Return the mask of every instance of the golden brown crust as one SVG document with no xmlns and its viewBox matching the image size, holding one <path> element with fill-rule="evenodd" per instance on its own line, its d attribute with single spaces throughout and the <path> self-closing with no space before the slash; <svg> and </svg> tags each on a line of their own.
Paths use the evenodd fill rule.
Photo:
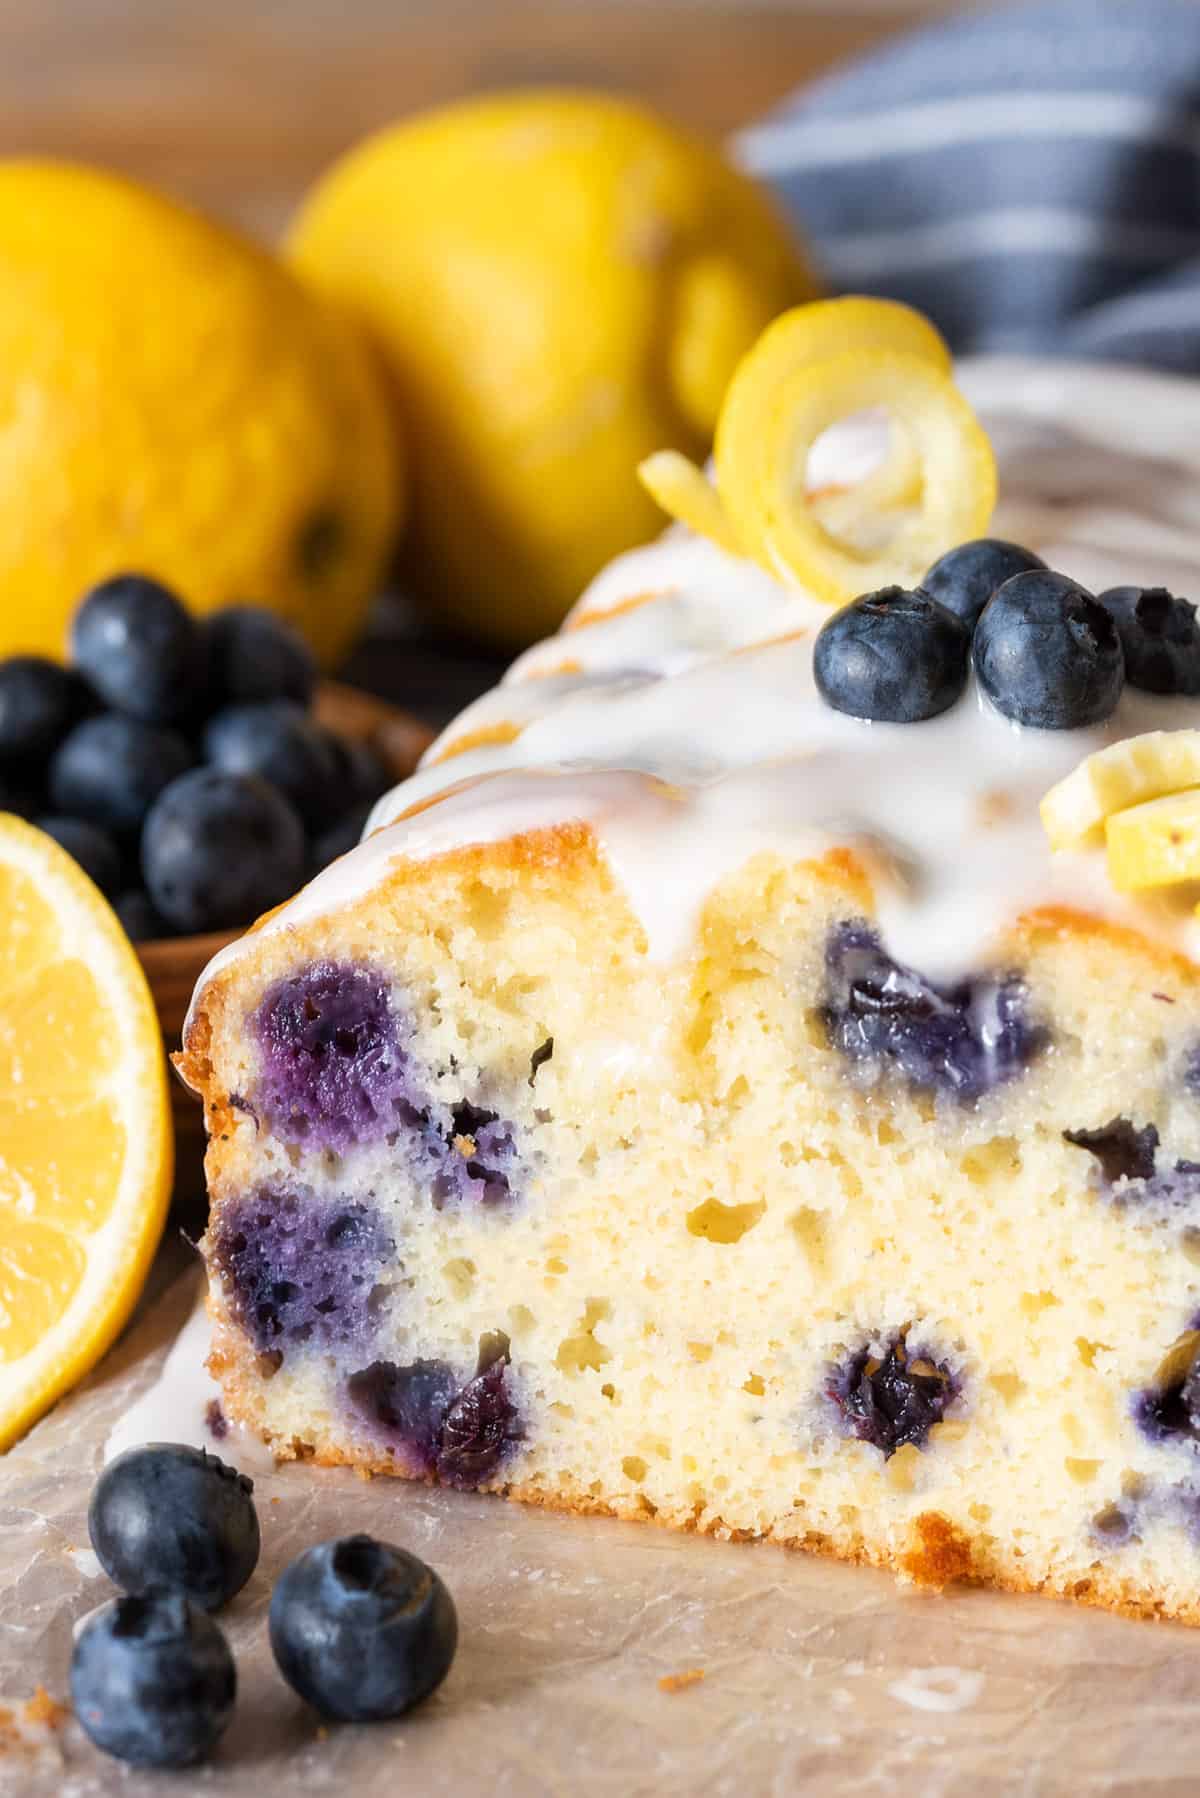
<svg viewBox="0 0 1200 1798">
<path fill-rule="evenodd" d="M 898 1560 L 903 1573 L 916 1584 L 935 1587 L 970 1581 L 974 1577 L 975 1563 L 971 1541 L 953 1522 L 937 1512 L 925 1512 L 916 1517 L 913 1528 L 914 1540 L 912 1545 Z"/>
<path fill-rule="evenodd" d="M 999 1560 L 994 1548 L 936 1511 L 924 1512 L 915 1518 L 908 1542 L 897 1551 L 880 1542 L 870 1543 L 857 1531 L 835 1538 L 823 1531 L 797 1529 L 795 1512 L 788 1514 L 788 1529 L 758 1532 L 730 1527 L 719 1514 L 704 1517 L 699 1506 L 671 1512 L 642 1498 L 608 1493 L 561 1474 L 550 1483 L 543 1479 L 489 1482 L 478 1489 L 491 1495 L 553 1511 L 636 1522 L 738 1542 L 769 1541 L 781 1547 L 887 1571 L 924 1590 L 936 1592 L 954 1585 L 971 1585 L 1012 1593 L 1069 1599 L 1137 1619 L 1157 1619 L 1200 1628 L 1200 1598 L 1174 1608 L 1097 1562 L 1084 1577 L 1037 1580 L 1024 1573 L 1018 1560 Z M 330 1441 L 311 1443 L 294 1439 L 270 1443 L 279 1460 L 302 1459 L 322 1467 L 351 1466 L 364 1477 L 395 1477 L 426 1485 L 440 1484 L 433 1475 L 409 1475 L 385 1454 Z M 254 1411 L 244 1405 L 240 1346 L 231 1355 L 220 1353 L 209 1362 L 213 1373 L 224 1382 L 227 1415 L 256 1427 Z"/>
<path fill-rule="evenodd" d="M 454 739 L 431 758 L 429 765 L 439 765 L 460 755 L 479 748 L 505 745 L 516 740 L 521 731 L 521 726 L 511 721 L 503 721 L 466 732 Z"/>
<path fill-rule="evenodd" d="M 588 610 L 574 613 L 566 620 L 562 628 L 562 634 L 569 634 L 640 609 L 665 597 L 669 597 L 669 588 L 640 592 L 603 609 Z"/>
</svg>

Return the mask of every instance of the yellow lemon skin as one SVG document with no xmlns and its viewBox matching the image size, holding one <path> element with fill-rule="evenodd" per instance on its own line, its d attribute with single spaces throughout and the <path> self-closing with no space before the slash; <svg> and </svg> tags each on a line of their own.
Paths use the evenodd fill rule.
<svg viewBox="0 0 1200 1798">
<path fill-rule="evenodd" d="M 359 311 L 386 350 L 413 445 L 413 511 L 409 566 L 441 618 L 509 648 L 554 630 L 591 576 L 614 555 L 658 532 L 661 515 L 636 478 L 637 463 L 665 445 L 693 456 L 706 454 L 729 378 L 741 357 L 776 313 L 815 291 L 800 253 L 769 197 L 707 146 L 632 104 L 583 93 L 542 91 L 467 101 L 392 127 L 351 152 L 309 195 L 290 236 L 291 255 L 302 272 Z"/>
<path fill-rule="evenodd" d="M 0 160 L 0 591 L 0 651 L 64 652 L 70 613 L 90 584 L 129 568 L 158 576 L 201 614 L 237 600 L 267 605 L 297 624 L 327 664 L 352 643 L 394 541 L 402 483 L 399 446 L 382 370 L 359 328 L 264 251 L 162 195 L 106 172 L 43 160 Z"/>
</svg>

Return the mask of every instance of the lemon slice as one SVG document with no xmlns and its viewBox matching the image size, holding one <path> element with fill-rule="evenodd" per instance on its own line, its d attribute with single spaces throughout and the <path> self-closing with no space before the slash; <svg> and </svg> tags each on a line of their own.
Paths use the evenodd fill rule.
<svg viewBox="0 0 1200 1798">
<path fill-rule="evenodd" d="M 716 490 L 699 467 L 679 452 L 664 449 L 648 457 L 639 466 L 637 472 L 642 484 L 668 515 L 734 555 L 744 555 L 745 551 Z"/>
<path fill-rule="evenodd" d="M 1200 880 L 1200 788 L 1160 797 L 1110 815 L 1105 825 L 1109 879 L 1118 890 L 1127 892 Z"/>
<path fill-rule="evenodd" d="M 154 1006 L 140 965 L 115 916 L 92 883 L 51 839 L 12 816 L 0 814 L 0 1449 L 9 1444 L 93 1365 L 119 1332 L 140 1291 L 163 1227 L 172 1182 L 172 1141 L 165 1058 Z"/>
<path fill-rule="evenodd" d="M 800 584 L 828 603 L 841 604 L 868 588 L 915 582 L 949 547 L 984 533 L 995 503 L 996 471 L 990 444 L 968 404 L 943 369 L 926 357 L 889 349 L 856 349 L 765 381 L 752 351 L 735 377 L 719 422 L 715 451 L 719 490 L 737 531 L 759 561 L 779 578 Z M 907 436 L 921 468 L 920 503 L 882 547 L 858 551 L 830 536 L 808 502 L 805 483 L 808 454 L 817 439 L 840 419 L 884 406 Z"/>
<path fill-rule="evenodd" d="M 1153 731 L 1109 745 L 1084 759 L 1075 770 L 1047 792 L 1041 803 L 1040 815 L 1053 849 L 1081 848 L 1094 839 L 1107 817 L 1140 803 L 1200 785 L 1200 730 Z"/>
</svg>

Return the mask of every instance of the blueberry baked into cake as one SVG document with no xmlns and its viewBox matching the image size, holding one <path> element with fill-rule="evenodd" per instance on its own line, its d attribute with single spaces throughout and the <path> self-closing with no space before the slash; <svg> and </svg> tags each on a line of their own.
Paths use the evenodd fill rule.
<svg viewBox="0 0 1200 1798">
<path fill-rule="evenodd" d="M 774 326 L 734 379 L 710 477 L 667 455 L 645 477 L 683 524 L 602 572 L 565 625 L 447 730 L 418 773 L 379 805 L 364 842 L 212 964 L 195 998 L 180 1066 L 207 1105 L 211 1219 L 204 1246 L 225 1407 L 288 1455 L 869 1561 L 928 1584 L 961 1578 L 1200 1622 L 1200 633 L 1185 594 L 1200 584 L 1200 394 L 1167 377 L 1006 361 L 950 369 L 938 339 L 905 309 L 856 300 L 805 309 Z M 973 406 L 989 427 L 1005 495 L 988 538 L 995 468 Z"/>
</svg>

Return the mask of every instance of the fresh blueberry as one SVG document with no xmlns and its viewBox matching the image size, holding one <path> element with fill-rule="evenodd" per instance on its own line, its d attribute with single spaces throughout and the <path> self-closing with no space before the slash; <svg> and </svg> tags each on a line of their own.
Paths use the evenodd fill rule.
<svg viewBox="0 0 1200 1798">
<path fill-rule="evenodd" d="M 0 765 L 10 768 L 20 766 L 27 770 L 45 762 L 80 711 L 82 696 L 77 678 L 58 664 L 40 656 L 14 656 L 0 663 Z"/>
<path fill-rule="evenodd" d="M 43 796 L 39 786 L 26 781 L 22 774 L 0 768 L 0 810 L 28 819 L 43 808 Z"/>
<path fill-rule="evenodd" d="M 1124 662 L 1120 638 L 1111 615 L 1082 586 L 1050 570 L 1013 575 L 993 596 L 980 616 L 973 643 L 974 666 L 982 689 L 1000 712 L 1020 725 L 1049 729 L 1074 729 L 1104 722 L 1118 705 L 1124 678 Z"/>
<path fill-rule="evenodd" d="M 401 1717 L 440 1686 L 452 1664 L 457 1646 L 457 1617 L 451 1596 L 437 1573 L 409 1552 L 360 1534 L 316 1545 L 295 1559 L 276 1584 L 269 1611 L 269 1638 L 280 1672 L 297 1693 L 323 1715 L 336 1721 L 365 1722 Z"/>
<path fill-rule="evenodd" d="M 343 815 L 340 821 L 317 837 L 311 845 L 310 868 L 314 875 L 348 852 L 359 843 L 371 808 L 370 802 L 358 805 Z"/>
<path fill-rule="evenodd" d="M 209 722 L 204 737 L 205 756 L 212 765 L 231 774 L 255 775 L 268 781 L 282 793 L 310 826 L 324 823 L 335 803 L 338 766 L 326 732 L 292 700 L 275 700 L 222 711 Z"/>
<path fill-rule="evenodd" d="M 179 777 L 159 796 L 147 816 L 142 837 L 142 872 L 146 888 L 159 913 L 182 934 L 247 926 L 261 913 L 288 898 L 302 880 L 305 868 L 305 838 L 300 820 L 286 799 L 264 780 L 202 767 Z"/>
<path fill-rule="evenodd" d="M 934 1361 L 926 1352 L 910 1349 L 903 1331 L 880 1350 L 868 1344 L 841 1366 L 831 1369 L 825 1393 L 835 1406 L 844 1434 L 870 1443 L 888 1458 L 908 1443 L 923 1449 L 933 1426 L 941 1421 L 959 1394 L 960 1382 L 944 1363 Z"/>
<path fill-rule="evenodd" d="M 122 860 L 119 849 L 110 834 L 95 824 L 75 818 L 43 814 L 35 819 L 37 827 L 56 841 L 79 865 L 107 898 L 115 897 L 122 879 Z"/>
<path fill-rule="evenodd" d="M 902 723 L 918 722 L 944 712 L 961 696 L 967 678 L 969 634 L 962 621 L 926 593 L 893 587 L 861 597 L 834 614 L 820 629 L 814 649 L 814 671 L 818 689 L 831 707 L 862 719 Z"/>
<path fill-rule="evenodd" d="M 304 640 L 291 625 L 271 613 L 253 606 L 231 606 L 209 617 L 205 629 L 211 699 L 215 710 L 282 698 L 292 700 L 305 708 L 311 703 L 316 677 L 315 659 Z"/>
<path fill-rule="evenodd" d="M 1124 654 L 1126 679 L 1132 687 L 1158 694 L 1200 696 L 1200 638 L 1195 605 L 1160 588 L 1116 587 L 1099 595 L 1099 602 L 1115 621 Z"/>
<path fill-rule="evenodd" d="M 121 835 L 137 832 L 153 802 L 170 783 L 190 768 L 194 759 L 184 739 L 172 731 L 151 725 L 122 714 L 112 712 L 89 718 L 75 727 L 56 751 L 49 768 L 49 792 L 52 805 L 60 814 L 83 818 Z"/>
<path fill-rule="evenodd" d="M 954 613 L 973 631 L 984 606 L 1003 583 L 1016 574 L 1046 568 L 1045 561 L 1025 547 L 1000 539 L 984 538 L 965 543 L 951 550 L 937 561 L 921 581 L 921 588 Z"/>
<path fill-rule="evenodd" d="M 70 632 L 73 663 L 109 707 L 150 724 L 178 724 L 194 716 L 203 701 L 206 682 L 205 656 L 200 629 L 179 600 L 157 581 L 141 575 L 129 574 L 115 577 L 92 590 L 75 614 Z"/>
<path fill-rule="evenodd" d="M 127 936 L 135 944 L 160 940 L 174 934 L 143 889 L 133 887 L 118 895 L 114 903 L 114 910 Z"/>
<path fill-rule="evenodd" d="M 154 1443 L 124 1451 L 104 1469 L 94 1488 L 87 1516 L 92 1547 L 109 1577 L 126 1592 L 141 1595 L 156 1589 L 177 1592 L 205 1610 L 217 1610 L 243 1588 L 258 1562 L 260 1536 L 251 1480 L 203 1450 L 175 1443 Z"/>
<path fill-rule="evenodd" d="M 938 985 L 887 955 L 876 932 L 863 920 L 849 920 L 833 928 L 826 947 L 826 986 L 819 1014 L 831 1046 L 839 1051 L 869 1085 L 892 1073 L 915 1089 L 942 1093 L 965 1105 L 1020 1075 L 1041 1053 L 1050 1039 L 1047 1029 L 1031 1017 L 1026 986 L 1019 975 L 978 974 L 951 985 Z"/>
<path fill-rule="evenodd" d="M 395 776 L 384 759 L 368 741 L 342 738 L 331 733 L 330 740 L 338 766 L 337 790 L 342 806 L 372 804 L 395 784 Z"/>
<path fill-rule="evenodd" d="M 85 1624 L 75 1644 L 70 1671 L 71 1696 L 77 1718 L 94 1744 L 108 1754 L 137 1765 L 168 1768 L 187 1767 L 207 1759 L 230 1722 L 236 1695 L 236 1668 L 226 1640 L 213 1620 L 177 1593 L 158 1593 L 142 1596 L 125 1596 L 108 1603 Z"/>
</svg>

